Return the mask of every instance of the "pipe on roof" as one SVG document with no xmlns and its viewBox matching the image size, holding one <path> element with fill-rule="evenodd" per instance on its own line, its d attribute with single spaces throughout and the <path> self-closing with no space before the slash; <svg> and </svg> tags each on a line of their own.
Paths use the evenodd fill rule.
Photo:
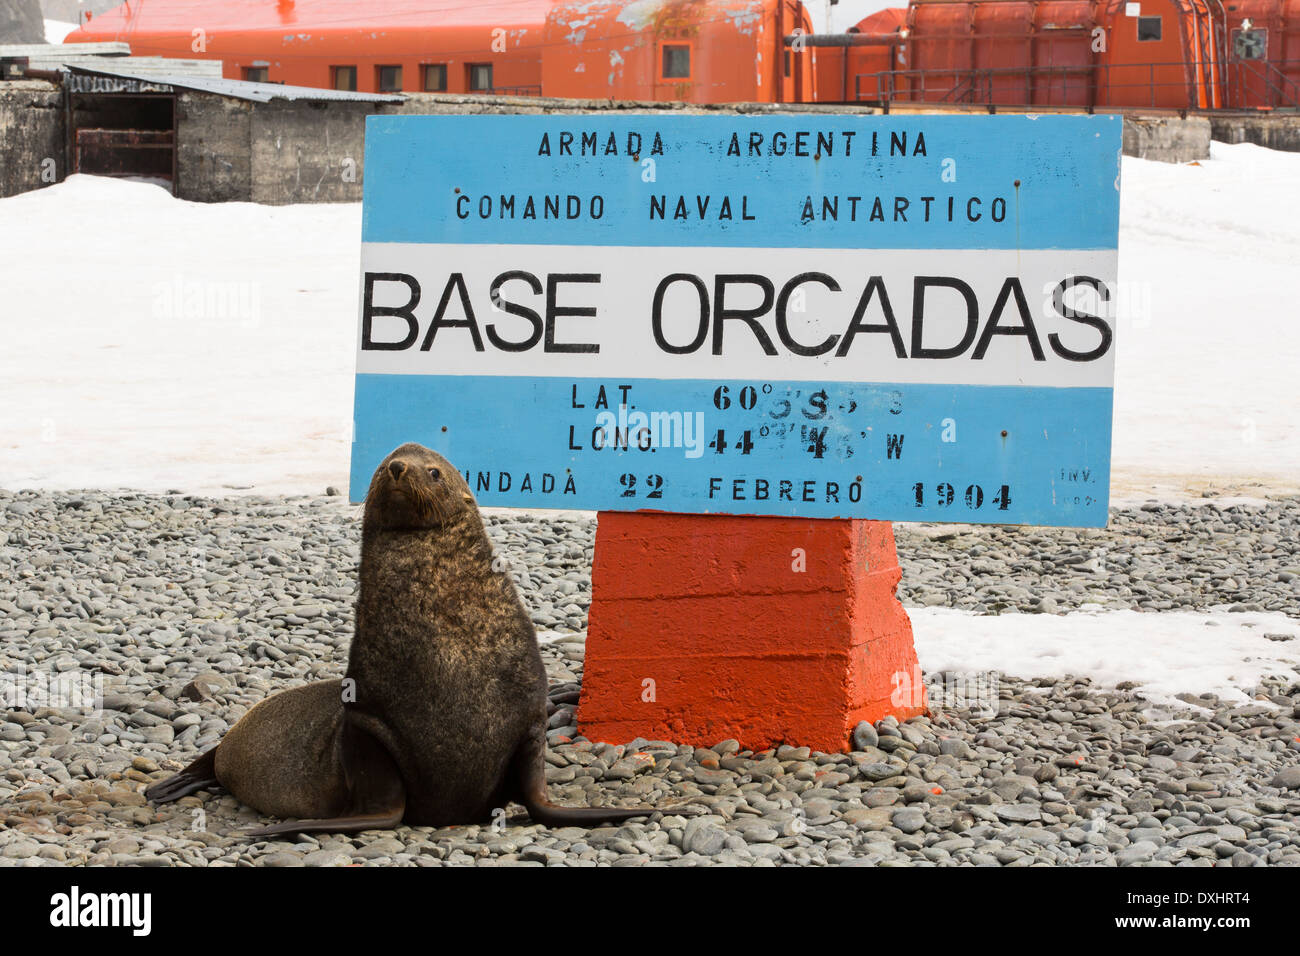
<svg viewBox="0 0 1300 956">
<path fill-rule="evenodd" d="M 22 65 L 22 78 L 28 78 L 44 80 L 60 85 L 64 74 L 60 71 L 56 70 L 34 69 Z"/>
<path fill-rule="evenodd" d="M 845 33 L 843 34 L 793 34 L 785 36 L 783 42 L 786 47 L 840 47 L 901 45 L 906 37 L 900 33 L 879 33 L 875 34 L 855 33 Z"/>
</svg>

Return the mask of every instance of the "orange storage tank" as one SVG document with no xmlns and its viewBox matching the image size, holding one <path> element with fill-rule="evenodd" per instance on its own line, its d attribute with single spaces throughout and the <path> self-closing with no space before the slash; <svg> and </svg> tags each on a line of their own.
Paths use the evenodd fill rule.
<svg viewBox="0 0 1300 956">
<path fill-rule="evenodd" d="M 1088 0 L 989 0 L 975 3 L 964 0 L 912 0 L 908 9 L 906 65 L 896 76 L 897 98 L 935 103 L 1024 106 L 1087 107 L 1094 101 L 1092 88 L 1094 5 Z"/>
<path fill-rule="evenodd" d="M 346 0 L 155 0 L 126 4 L 99 15 L 68 36 L 66 42 L 126 41 L 135 55 L 222 59 L 226 78 L 261 80 L 313 87 L 366 91 L 494 92 L 539 95 L 541 91 L 541 52 L 538 44 L 552 0 L 490 0 L 468 6 L 443 2 L 433 7 L 425 0 L 386 0 L 382 6 L 369 6 Z"/>
<path fill-rule="evenodd" d="M 757 102 L 805 102 L 813 99 L 812 59 L 785 47 L 784 36 L 812 30 L 808 14 L 797 0 L 597 0 L 562 0 L 549 11 L 543 39 L 542 84 L 547 96 L 698 103 Z"/>
<path fill-rule="evenodd" d="M 1034 14 L 1034 38 L 1030 51 L 1030 61 L 1034 70 L 1031 82 L 1031 105 L 1090 107 L 1096 104 L 1095 70 L 1098 54 L 1095 48 L 1099 29 L 1095 16 L 1095 4 L 1089 0 L 1061 0 L 1061 2 L 1036 4 Z"/>
<path fill-rule="evenodd" d="M 1232 108 L 1300 108 L 1300 0 L 1233 0 L 1225 4 L 1226 31 L 1225 44 L 1226 105 Z"/>
</svg>

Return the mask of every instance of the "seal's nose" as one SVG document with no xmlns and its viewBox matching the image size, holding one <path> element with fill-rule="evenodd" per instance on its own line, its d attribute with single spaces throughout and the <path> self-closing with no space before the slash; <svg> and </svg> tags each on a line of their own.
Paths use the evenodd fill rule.
<svg viewBox="0 0 1300 956">
<path fill-rule="evenodd" d="M 393 479 L 399 479 L 406 469 L 406 464 L 401 459 L 390 461 L 389 470 Z"/>
</svg>

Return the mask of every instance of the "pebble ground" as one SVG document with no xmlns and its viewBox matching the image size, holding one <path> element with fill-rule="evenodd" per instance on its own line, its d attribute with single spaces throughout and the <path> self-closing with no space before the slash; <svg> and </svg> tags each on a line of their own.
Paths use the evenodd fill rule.
<svg viewBox="0 0 1300 956">
<path fill-rule="evenodd" d="M 825 754 L 789 747 L 752 754 L 725 740 L 706 750 L 641 739 L 618 747 L 577 739 L 574 713 L 581 676 L 595 520 L 578 517 L 489 516 L 489 528 L 543 634 L 553 702 L 548 772 L 553 799 L 574 805 L 690 802 L 686 810 L 589 830 L 538 828 L 518 809 L 499 826 L 421 828 L 252 842 L 233 832 L 263 820 L 222 792 L 206 792 L 154 809 L 140 792 L 212 745 L 251 705 L 278 689 L 342 674 L 351 633 L 360 515 L 337 497 L 219 499 L 122 493 L 0 491 L 0 682 L 0 693 L 39 686 L 21 673 L 103 674 L 104 708 L 100 713 L 0 702 L 0 865 L 823 865 L 1300 865 L 1300 685 L 1278 681 L 1258 686 L 1250 706 L 1191 695 L 1173 720 L 1153 718 L 1139 687 L 1094 687 L 1087 679 L 1001 680 L 996 716 L 952 709 L 907 722 L 859 726 L 851 753 Z M 1108 530 L 898 525 L 902 598 L 907 606 L 948 606 L 980 612 L 1064 612 L 1085 603 L 1153 611 L 1223 607 L 1300 615 L 1300 499 L 1281 499 L 1265 507 L 1161 506 L 1114 511 Z"/>
</svg>

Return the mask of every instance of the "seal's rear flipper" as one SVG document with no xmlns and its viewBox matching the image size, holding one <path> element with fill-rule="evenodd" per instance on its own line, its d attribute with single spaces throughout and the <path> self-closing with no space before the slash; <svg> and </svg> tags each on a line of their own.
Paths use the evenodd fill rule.
<svg viewBox="0 0 1300 956">
<path fill-rule="evenodd" d="M 561 806 L 551 803 L 547 797 L 544 764 L 545 737 L 540 730 L 521 744 L 513 759 L 513 770 L 518 790 L 518 799 L 527 808 L 531 819 L 548 827 L 563 827 L 568 826 L 591 827 L 608 822 L 618 822 L 636 817 L 644 817 L 660 811 L 652 807 L 595 807 L 577 808 Z"/>
<path fill-rule="evenodd" d="M 619 822 L 636 817 L 646 817 L 659 811 L 652 807 L 635 807 L 631 808 L 609 807 L 591 807 L 579 808 L 559 806 L 546 801 L 537 801 L 531 800 L 524 803 L 532 820 L 549 827 L 562 827 L 573 826 L 589 828 L 602 823 Z"/>
<path fill-rule="evenodd" d="M 164 803 L 174 801 L 197 791 L 219 785 L 215 773 L 215 758 L 216 748 L 214 747 L 203 754 L 182 771 L 146 789 L 144 794 L 147 799 L 155 803 Z"/>
<path fill-rule="evenodd" d="M 401 805 L 390 811 L 371 814 L 327 819 L 288 821 L 252 830 L 240 831 L 235 835 L 245 837 L 260 837 L 283 834 L 322 832 L 356 832 L 373 829 L 389 829 L 396 826 L 401 822 L 405 809 L 404 800 Z"/>
</svg>

